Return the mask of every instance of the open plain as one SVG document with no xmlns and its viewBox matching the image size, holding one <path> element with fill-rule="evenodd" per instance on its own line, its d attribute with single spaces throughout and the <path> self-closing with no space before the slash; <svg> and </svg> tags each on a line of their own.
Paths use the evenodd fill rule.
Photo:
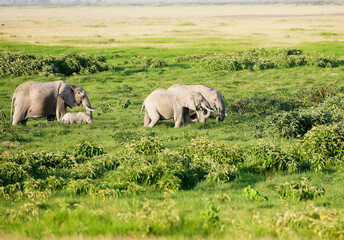
<svg viewBox="0 0 344 240">
<path fill-rule="evenodd" d="M 43 6 L 0 6 L 0 239 L 344 239 L 344 173 L 343 169 L 344 153 L 344 4 L 298 4 L 180 5 Z M 61 80 L 84 88 L 95 111 L 92 124 L 64 124 L 44 118 L 28 119 L 26 126 L 11 126 L 11 97 L 17 86 L 28 81 L 47 82 Z M 216 121 L 217 112 L 204 123 L 197 122 L 175 129 L 173 120 L 159 122 L 152 128 L 144 128 L 143 117 L 139 115 L 142 104 L 149 93 L 158 88 L 167 88 L 175 84 L 203 84 L 218 89 L 222 94 L 228 116 L 221 122 Z M 67 112 L 86 112 L 82 105 L 73 109 L 67 107 Z"/>
</svg>

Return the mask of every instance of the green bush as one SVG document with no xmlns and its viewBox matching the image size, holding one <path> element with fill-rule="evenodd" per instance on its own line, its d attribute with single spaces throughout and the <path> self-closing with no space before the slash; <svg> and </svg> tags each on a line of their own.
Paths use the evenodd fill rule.
<svg viewBox="0 0 344 240">
<path fill-rule="evenodd" d="M 0 77 L 12 75 L 16 76 L 42 74 L 47 75 L 51 74 L 64 75 L 69 76 L 73 74 L 83 73 L 81 74 L 95 73 L 109 70 L 109 66 L 106 62 L 105 56 L 98 56 L 72 53 L 55 57 L 56 56 L 36 56 L 28 54 L 24 52 L 13 52 L 6 50 L 0 50 Z"/>
<path fill-rule="evenodd" d="M 270 114 L 281 111 L 290 111 L 298 109 L 304 106 L 303 102 L 297 99 L 293 98 L 285 98 L 268 95 L 254 95 L 252 96 L 243 98 L 235 102 L 230 104 L 228 108 L 232 112 L 241 114 L 250 113 L 256 113 L 260 115 L 266 114 Z"/>
<path fill-rule="evenodd" d="M 165 153 L 154 156 L 150 155 L 132 154 L 130 156 L 121 158 L 120 164 L 115 171 L 110 172 L 106 176 L 110 183 L 110 187 L 125 191 L 127 188 L 126 183 L 133 183 L 140 186 L 153 186 L 157 189 L 180 189 L 182 186 L 182 177 L 183 173 L 182 158 L 178 155 L 170 153 Z"/>
<path fill-rule="evenodd" d="M 99 156 L 105 153 L 103 149 L 90 142 L 86 141 L 81 144 L 78 145 L 74 150 L 74 156 L 78 156 L 80 155 L 84 156 L 89 157 Z"/>
<path fill-rule="evenodd" d="M 0 186 L 5 186 L 9 184 L 13 184 L 19 182 L 21 182 L 28 174 L 21 166 L 14 162 L 6 161 L 2 161 L 2 158 L 0 161 Z"/>
<path fill-rule="evenodd" d="M 132 211 L 119 214 L 118 215 L 122 222 L 138 223 L 137 227 L 139 232 L 140 233 L 144 233 L 150 236 L 153 235 L 157 236 L 169 234 L 173 234 L 181 230 L 184 223 L 176 206 L 174 201 L 168 200 L 165 199 L 163 202 L 155 204 L 148 200 L 143 203 L 137 202 L 133 204 Z"/>
<path fill-rule="evenodd" d="M 167 65 L 166 61 L 157 58 L 151 57 L 137 56 L 139 57 L 133 57 L 131 60 L 131 64 L 134 66 L 139 68 L 143 70 L 147 70 L 149 68 L 159 68 L 166 67 Z"/>
<path fill-rule="evenodd" d="M 312 169 L 316 171 L 320 171 L 324 168 L 328 166 L 337 166 L 343 163 L 344 157 L 344 126 L 342 122 L 341 123 L 335 124 L 329 126 L 323 125 L 315 127 L 311 130 L 301 139 L 297 142 L 294 150 L 298 156 L 302 161 L 310 163 Z"/>
<path fill-rule="evenodd" d="M 218 215 L 219 211 L 220 213 L 220 208 L 213 203 L 209 203 L 207 206 L 206 210 L 203 212 L 202 213 L 202 230 L 206 233 L 208 233 L 211 228 L 220 228 L 220 218 Z"/>
<path fill-rule="evenodd" d="M 319 104 L 323 102 L 328 98 L 337 95 L 338 91 L 336 86 L 329 84 L 330 85 L 321 86 L 305 90 L 302 90 L 296 93 L 296 97 L 302 101 L 307 105 L 310 105 Z"/>
<path fill-rule="evenodd" d="M 244 189 L 244 195 L 247 199 L 257 201 L 265 201 L 269 199 L 265 196 L 262 196 L 258 191 L 251 186 L 250 185 L 245 188 Z"/>
<path fill-rule="evenodd" d="M 301 137 L 309 131 L 312 127 L 324 124 L 329 124 L 340 121 L 341 116 L 339 116 L 335 113 L 331 111 L 326 110 L 321 107 L 309 107 L 311 108 L 300 109 L 289 112 L 279 112 L 267 117 L 267 123 L 262 123 L 265 125 L 261 127 L 258 123 L 257 130 L 257 136 L 265 134 L 261 131 L 267 131 L 268 135 L 281 137 L 286 138 L 297 138 Z"/>
<path fill-rule="evenodd" d="M 259 212 L 255 212 L 253 218 L 253 223 L 256 225 L 265 227 L 272 230 L 273 234 L 277 236 L 277 238 L 284 239 L 293 239 L 298 238 L 297 236 L 304 235 L 308 230 L 311 234 L 306 236 L 322 239 L 343 239 L 344 235 L 344 221 L 343 214 L 335 210 L 330 210 L 323 207 L 315 206 L 311 204 L 302 209 L 295 209 L 288 207 L 272 217 L 270 212 L 268 215 L 262 216 Z"/>
<path fill-rule="evenodd" d="M 286 151 L 282 149 L 278 146 L 271 143 L 264 142 L 256 145 L 252 147 L 247 155 L 246 165 L 249 171 L 255 173 L 263 174 L 268 173 L 272 171 L 283 171 L 294 172 L 298 170 L 299 164 L 298 160 L 290 151 Z"/>
<path fill-rule="evenodd" d="M 277 186 L 276 185 L 276 190 L 283 200 L 284 199 L 292 199 L 300 201 L 305 200 L 312 200 L 318 196 L 324 195 L 325 191 L 326 190 L 322 187 L 315 187 L 310 185 L 309 182 L 307 178 L 303 178 L 301 181 L 297 181 L 297 182 L 293 181 L 284 183 Z"/>
<path fill-rule="evenodd" d="M 192 139 L 190 143 L 184 147 L 184 155 L 190 159 L 199 158 L 201 161 L 206 158 L 209 158 L 215 162 L 221 164 L 228 164 L 235 165 L 243 162 L 244 158 L 243 151 L 239 148 L 235 146 L 233 147 L 210 140 L 204 137 L 197 137 Z"/>
<path fill-rule="evenodd" d="M 233 51 L 226 53 L 218 54 L 214 53 L 194 55 L 189 55 L 177 58 L 175 62 L 199 62 L 201 66 L 209 71 L 238 71 L 247 69 L 250 70 L 262 70 L 274 68 L 290 68 L 304 66 L 329 67 L 336 67 L 344 65 L 344 59 L 338 59 L 334 57 L 325 57 L 316 53 L 309 53 L 305 54 L 301 49 L 286 49 L 270 50 L 262 48 L 260 49 L 255 49 L 240 51 Z"/>
<path fill-rule="evenodd" d="M 87 179 L 82 179 L 72 180 L 67 183 L 64 187 L 64 188 L 66 191 L 68 193 L 72 195 L 78 195 L 91 193 L 95 192 L 95 187 L 90 179 L 86 178 Z"/>
<path fill-rule="evenodd" d="M 130 154 L 135 154 L 150 155 L 154 155 L 160 152 L 164 149 L 165 149 L 164 145 L 159 138 L 153 137 L 144 137 L 139 140 L 133 140 L 131 144 L 127 145 L 127 152 Z"/>
</svg>

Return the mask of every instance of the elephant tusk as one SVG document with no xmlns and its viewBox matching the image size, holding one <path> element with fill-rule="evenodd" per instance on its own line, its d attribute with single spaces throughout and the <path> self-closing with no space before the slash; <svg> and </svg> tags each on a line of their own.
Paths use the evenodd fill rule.
<svg viewBox="0 0 344 240">
<path fill-rule="evenodd" d="M 228 113 L 225 112 L 225 116 L 228 116 Z"/>
<path fill-rule="evenodd" d="M 88 108 L 86 105 L 85 107 L 86 109 L 90 111 L 96 111 L 98 109 L 94 109 Z"/>
<path fill-rule="evenodd" d="M 212 112 L 213 112 L 215 111 L 210 109 L 206 107 L 205 108 L 206 110 Z"/>
</svg>

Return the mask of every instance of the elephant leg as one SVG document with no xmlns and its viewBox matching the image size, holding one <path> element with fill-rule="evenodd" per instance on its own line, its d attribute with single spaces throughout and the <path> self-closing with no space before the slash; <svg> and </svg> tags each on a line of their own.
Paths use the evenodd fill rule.
<svg viewBox="0 0 344 240">
<path fill-rule="evenodd" d="M 151 121 L 148 126 L 152 128 L 159 120 L 160 118 L 160 114 L 155 110 L 156 111 L 152 111 L 149 115 L 149 116 L 151 120 Z"/>
<path fill-rule="evenodd" d="M 180 128 L 182 122 L 183 114 L 183 109 L 179 110 L 176 111 L 175 109 L 174 113 L 175 127 L 176 128 Z"/>
<path fill-rule="evenodd" d="M 23 126 L 26 126 L 26 123 L 28 119 L 26 119 L 21 121 L 20 120 L 20 124 Z"/>
<path fill-rule="evenodd" d="M 144 127 L 148 127 L 151 121 L 150 117 L 149 116 L 147 111 L 145 111 L 144 122 Z"/>
<path fill-rule="evenodd" d="M 55 117 L 55 115 L 51 115 L 47 116 L 47 121 L 54 121 Z"/>
<path fill-rule="evenodd" d="M 183 114 L 184 124 L 185 126 L 189 124 L 190 124 L 190 116 L 189 109 L 185 108 L 183 110 Z"/>
<path fill-rule="evenodd" d="M 12 122 L 12 125 L 18 125 L 20 122 L 20 124 L 25 126 L 26 124 L 27 119 L 25 120 L 26 112 L 23 112 L 22 109 L 18 109 L 17 111 L 14 111 Z M 22 123 L 22 122 L 24 119 L 25 121 L 25 124 Z"/>
</svg>

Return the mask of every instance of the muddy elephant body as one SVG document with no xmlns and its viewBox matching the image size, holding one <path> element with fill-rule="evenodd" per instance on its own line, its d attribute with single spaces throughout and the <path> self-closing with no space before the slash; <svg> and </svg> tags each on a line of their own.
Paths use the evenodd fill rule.
<svg viewBox="0 0 344 240">
<path fill-rule="evenodd" d="M 15 89 L 12 99 L 11 110 L 12 124 L 15 125 L 19 124 L 26 125 L 27 118 L 36 118 L 47 117 L 48 121 L 53 121 L 56 117 L 59 122 L 65 114 L 67 106 L 71 108 L 81 104 L 86 108 L 88 114 L 92 117 L 92 112 L 91 105 L 85 90 L 81 87 L 62 81 L 57 81 L 44 83 L 35 81 L 29 81 L 31 82 L 26 82 L 20 85 Z M 12 118 L 13 106 L 14 108 L 14 113 Z"/>
<path fill-rule="evenodd" d="M 226 115 L 224 101 L 222 95 L 218 90 L 208 86 L 204 85 L 187 85 L 177 84 L 172 86 L 167 90 L 174 91 L 179 91 L 186 88 L 187 89 L 194 91 L 200 92 L 208 102 L 209 103 L 211 107 L 215 107 L 220 113 L 220 116 L 216 117 L 217 121 L 223 121 Z"/>
<path fill-rule="evenodd" d="M 152 127 L 160 120 L 169 120 L 173 119 L 175 122 L 175 128 L 180 128 L 182 121 L 186 125 L 190 123 L 189 109 L 195 110 L 201 121 L 205 122 L 206 118 L 209 114 L 206 109 L 211 109 L 209 104 L 200 93 L 192 91 L 184 91 L 177 94 L 167 90 L 163 89 L 156 89 L 147 97 L 143 103 L 140 115 L 144 107 L 145 109 L 144 127 Z"/>
<path fill-rule="evenodd" d="M 63 117 L 61 121 L 62 122 L 66 124 L 84 123 L 88 124 L 92 123 L 92 119 L 91 116 L 86 113 L 82 112 L 77 112 L 79 113 L 66 113 Z"/>
</svg>

